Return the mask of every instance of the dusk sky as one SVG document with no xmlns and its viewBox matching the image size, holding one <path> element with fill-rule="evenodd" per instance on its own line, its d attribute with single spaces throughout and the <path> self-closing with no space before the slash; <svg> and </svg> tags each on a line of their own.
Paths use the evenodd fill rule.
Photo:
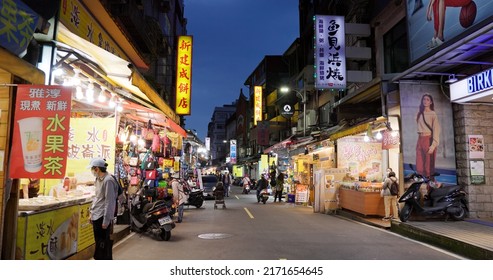
<svg viewBox="0 0 493 280">
<path fill-rule="evenodd" d="M 266 55 L 282 55 L 299 35 L 298 0 L 185 0 L 185 16 L 188 21 L 187 27 L 189 35 L 193 36 L 192 95 L 191 115 L 185 118 L 185 129 L 195 129 L 203 142 L 207 134 L 207 127 L 215 107 L 220 107 L 225 104 L 231 104 L 239 96 L 241 88 L 247 97 L 248 90 L 244 85 L 245 81 Z"/>
</svg>

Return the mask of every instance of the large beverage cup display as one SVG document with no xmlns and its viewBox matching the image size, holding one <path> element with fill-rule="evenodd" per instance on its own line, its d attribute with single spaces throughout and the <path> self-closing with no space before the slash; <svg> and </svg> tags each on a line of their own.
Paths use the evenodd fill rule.
<svg viewBox="0 0 493 280">
<path fill-rule="evenodd" d="M 19 128 L 21 139 L 22 151 L 24 163 L 24 168 L 26 172 L 35 173 L 41 170 L 42 164 L 42 152 L 43 122 L 43 118 L 39 117 L 31 117 L 18 120 Z"/>
</svg>

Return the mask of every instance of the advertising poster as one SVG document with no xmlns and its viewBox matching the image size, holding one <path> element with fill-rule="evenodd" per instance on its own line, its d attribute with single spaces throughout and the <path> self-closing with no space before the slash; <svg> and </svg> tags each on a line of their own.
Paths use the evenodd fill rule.
<svg viewBox="0 0 493 280">
<path fill-rule="evenodd" d="M 454 134 L 453 127 L 453 119 L 452 106 L 449 100 L 441 92 L 439 85 L 428 85 L 407 83 L 400 85 L 400 95 L 402 130 L 401 129 L 404 167 L 404 176 L 414 171 L 428 177 L 434 177 L 437 182 L 453 184 L 457 183 Z M 441 175 L 436 176 L 437 173 Z"/>
<path fill-rule="evenodd" d="M 12 151 L 19 151 L 11 153 L 10 168 L 10 178 L 43 178 L 52 179 L 64 177 L 67 165 L 67 160 L 71 102 L 71 88 L 60 86 L 30 85 L 18 85 L 15 106 Z"/>
<path fill-rule="evenodd" d="M 77 251 L 79 252 L 85 249 L 95 243 L 92 224 L 90 223 L 89 218 L 90 214 L 89 210 L 92 203 L 86 203 L 88 204 L 83 204 L 79 206 L 79 219 L 78 234 Z"/>
<path fill-rule="evenodd" d="M 27 216 L 26 232 L 35 233 L 28 235 L 25 244 L 25 260 L 37 260 L 48 259 L 57 260 L 64 259 L 77 252 L 79 214 L 78 212 L 79 206 L 73 206 Z"/>
<path fill-rule="evenodd" d="M 296 184 L 295 201 L 297 203 L 304 203 L 308 202 L 308 185 L 306 185 L 298 184 L 297 186 Z"/>
<path fill-rule="evenodd" d="M 77 176 L 78 182 L 94 181 L 94 177 L 87 168 L 92 158 L 100 157 L 105 159 L 108 164 L 108 170 L 114 174 L 115 158 L 116 120 L 115 118 L 91 118 L 89 122 L 87 118 L 72 118 L 70 122 L 70 136 L 68 154 L 68 162 L 69 170 Z"/>
<path fill-rule="evenodd" d="M 410 57 L 412 62 L 420 58 L 447 43 L 460 39 L 462 35 L 470 29 L 474 29 L 474 25 L 480 25 L 481 22 L 490 20 L 493 13 L 493 1 L 489 0 L 465 0 L 443 1 L 421 0 L 407 0 L 408 38 L 410 46 Z M 444 5 L 442 8 L 438 5 Z"/>
<path fill-rule="evenodd" d="M 484 150 L 484 139 L 482 135 L 469 135 L 468 138 L 468 142 L 469 158 L 480 159 L 484 159 L 485 155 Z"/>
<path fill-rule="evenodd" d="M 380 141 L 376 140 L 371 140 L 368 142 L 364 141 L 363 137 L 346 137 L 337 140 L 338 150 L 337 156 L 338 168 L 348 168 L 352 176 L 356 178 L 364 176 L 368 180 L 380 180 L 382 172 L 381 168 L 382 160 L 382 145 Z"/>
</svg>

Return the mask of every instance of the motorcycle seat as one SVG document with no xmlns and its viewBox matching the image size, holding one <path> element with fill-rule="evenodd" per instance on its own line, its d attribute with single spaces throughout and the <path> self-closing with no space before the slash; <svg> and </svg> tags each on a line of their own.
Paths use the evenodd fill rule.
<svg viewBox="0 0 493 280">
<path fill-rule="evenodd" d="M 430 192 L 430 197 L 434 199 L 435 198 L 446 196 L 446 195 L 459 190 L 461 189 L 461 186 L 457 185 L 453 185 L 455 186 L 445 186 L 438 188 L 432 188 Z"/>
</svg>

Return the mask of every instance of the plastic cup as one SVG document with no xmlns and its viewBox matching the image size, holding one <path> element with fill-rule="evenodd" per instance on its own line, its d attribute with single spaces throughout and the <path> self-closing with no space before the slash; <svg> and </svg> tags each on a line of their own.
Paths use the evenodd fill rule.
<svg viewBox="0 0 493 280">
<path fill-rule="evenodd" d="M 42 165 L 42 150 L 43 122 L 43 118 L 39 117 L 30 117 L 18 120 L 19 128 L 21 139 L 22 150 L 24 163 L 24 167 L 25 171 L 32 173 L 40 172 Z"/>
</svg>

